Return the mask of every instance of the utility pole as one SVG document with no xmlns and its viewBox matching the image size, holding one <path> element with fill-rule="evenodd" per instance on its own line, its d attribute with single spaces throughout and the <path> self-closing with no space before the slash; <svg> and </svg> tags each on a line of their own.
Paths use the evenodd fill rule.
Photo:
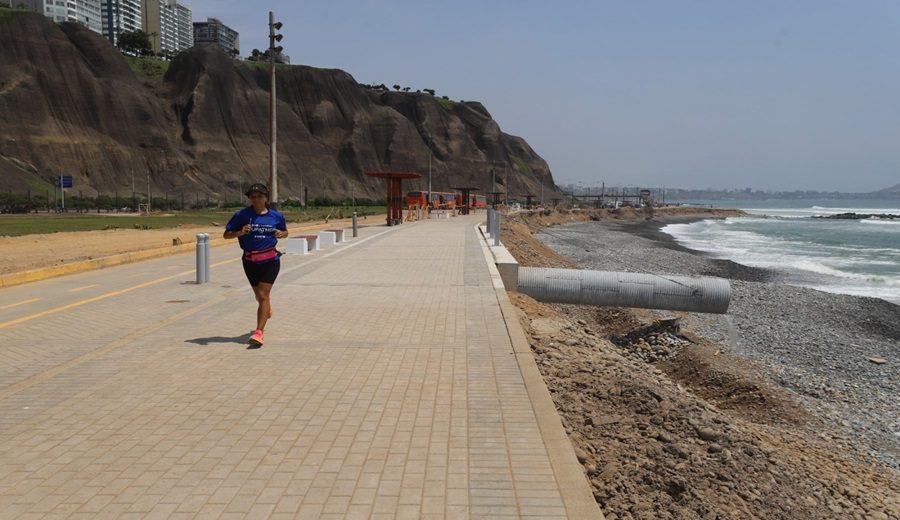
<svg viewBox="0 0 900 520">
<path fill-rule="evenodd" d="M 132 184 L 132 210 L 137 209 L 136 198 L 135 178 L 134 177 L 134 169 L 132 166 L 131 170 Z"/>
<path fill-rule="evenodd" d="M 148 200 L 147 207 L 147 213 L 148 217 L 150 215 L 151 207 L 151 198 L 150 177 L 150 172 L 148 168 L 147 177 L 147 196 Z"/>
<path fill-rule="evenodd" d="M 506 194 L 505 192 L 506 206 L 510 205 L 509 204 L 509 194 L 510 190 L 509 179 L 509 171 L 508 166 L 505 166 L 505 188 Z"/>
<path fill-rule="evenodd" d="M 277 161 L 277 152 L 276 148 L 277 138 L 276 111 L 276 88 L 275 55 L 284 49 L 280 46 L 275 46 L 276 42 L 280 42 L 284 36 L 275 33 L 276 30 L 280 30 L 283 25 L 281 22 L 275 22 L 274 16 L 274 12 L 269 11 L 269 53 L 270 75 L 270 155 L 269 159 L 270 165 L 269 192 L 269 203 L 272 208 L 277 208 L 278 202 Z"/>
</svg>

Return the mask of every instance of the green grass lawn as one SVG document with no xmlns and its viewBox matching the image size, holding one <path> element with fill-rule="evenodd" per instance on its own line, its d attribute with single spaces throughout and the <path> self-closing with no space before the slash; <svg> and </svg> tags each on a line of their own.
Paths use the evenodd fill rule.
<svg viewBox="0 0 900 520">
<path fill-rule="evenodd" d="M 159 58 L 151 57 L 135 57 L 126 55 L 124 56 L 132 71 L 141 74 L 147 78 L 156 79 L 161 79 L 167 71 L 171 62 Z"/>
<path fill-rule="evenodd" d="M 210 225 L 214 222 L 223 228 L 234 212 L 230 211 L 196 211 L 174 212 L 166 214 L 152 214 L 148 217 L 110 213 L 54 214 L 0 215 L 0 236 L 19 236 L 35 234 L 113 229 L 165 229 L 178 227 L 184 225 Z M 284 213 L 290 227 L 290 223 L 298 223 L 326 219 L 348 218 L 352 215 L 353 209 L 345 206 L 337 208 L 313 208 L 302 210 L 288 210 Z M 380 214 L 386 211 L 385 207 L 356 207 L 359 216 Z"/>
<path fill-rule="evenodd" d="M 6 5 L 0 5 L 0 18 L 7 18 L 23 14 L 30 12 L 28 9 L 10 8 L 7 3 Z"/>
</svg>

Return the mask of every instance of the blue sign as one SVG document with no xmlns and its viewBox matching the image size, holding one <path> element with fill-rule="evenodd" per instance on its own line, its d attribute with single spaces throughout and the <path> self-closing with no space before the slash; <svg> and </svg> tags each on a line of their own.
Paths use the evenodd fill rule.
<svg viewBox="0 0 900 520">
<path fill-rule="evenodd" d="M 57 187 L 66 188 L 72 188 L 73 184 L 72 176 L 62 176 L 62 175 L 57 178 Z"/>
</svg>

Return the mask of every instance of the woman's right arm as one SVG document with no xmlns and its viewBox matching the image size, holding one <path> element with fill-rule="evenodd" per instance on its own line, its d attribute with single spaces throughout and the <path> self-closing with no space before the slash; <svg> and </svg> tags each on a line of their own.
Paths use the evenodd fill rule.
<svg viewBox="0 0 900 520">
<path fill-rule="evenodd" d="M 237 238 L 245 235 L 251 233 L 251 224 L 246 224 L 240 229 L 232 231 L 226 230 L 223 234 L 223 238 L 228 239 Z"/>
</svg>

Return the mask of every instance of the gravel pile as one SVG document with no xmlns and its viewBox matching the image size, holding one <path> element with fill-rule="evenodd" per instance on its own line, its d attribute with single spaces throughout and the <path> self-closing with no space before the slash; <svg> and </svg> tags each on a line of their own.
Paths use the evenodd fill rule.
<svg viewBox="0 0 900 520">
<path fill-rule="evenodd" d="M 680 324 L 676 318 L 667 320 L 658 320 L 650 326 L 642 327 L 624 335 L 613 335 L 610 339 L 614 344 L 630 355 L 643 361 L 651 363 L 675 358 L 684 347 L 690 344 L 690 341 L 678 335 Z"/>
<path fill-rule="evenodd" d="M 861 454 L 875 457 L 900 470 L 900 306 L 879 299 L 833 294 L 790 285 L 782 275 L 771 271 L 744 266 L 730 261 L 712 259 L 680 246 L 658 229 L 668 222 L 629 221 L 600 221 L 571 224 L 542 231 L 537 237 L 553 249 L 587 269 L 726 277 L 732 280 L 732 302 L 727 315 L 691 315 L 692 328 L 706 338 L 721 344 L 723 348 L 751 360 L 774 381 L 794 393 L 812 413 L 833 427 L 821 435 L 855 440 L 854 444 Z"/>
</svg>

